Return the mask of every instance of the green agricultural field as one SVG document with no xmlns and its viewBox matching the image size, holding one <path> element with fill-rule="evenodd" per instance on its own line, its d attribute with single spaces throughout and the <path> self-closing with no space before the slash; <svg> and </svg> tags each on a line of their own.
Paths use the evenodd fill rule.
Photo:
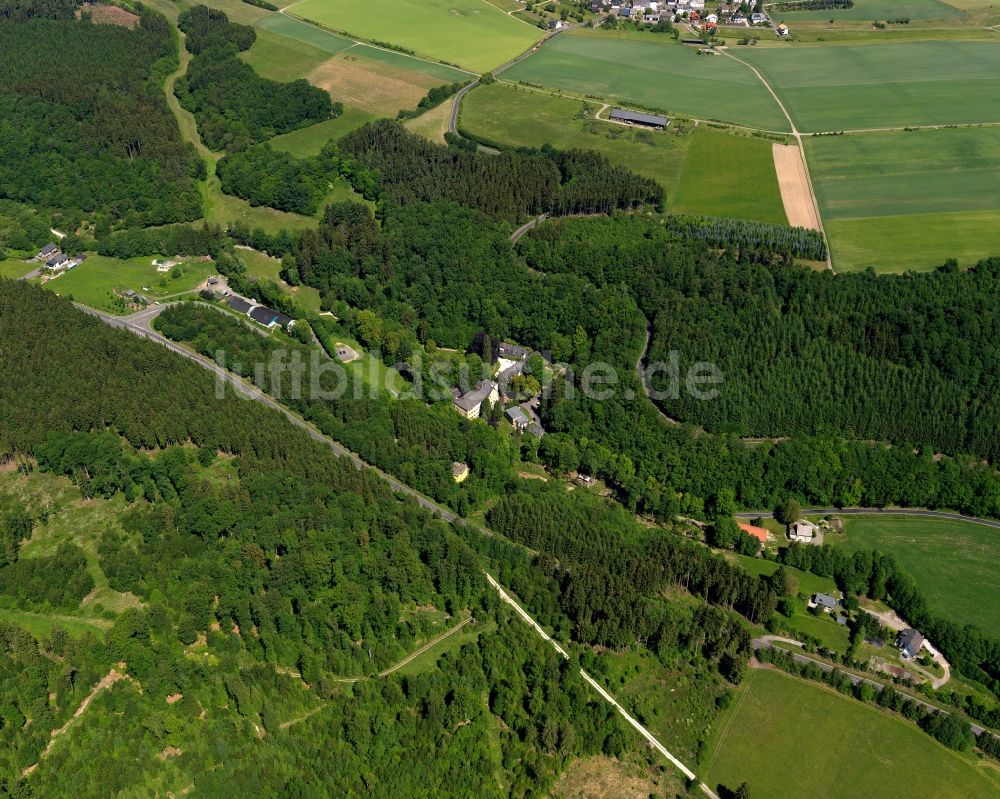
<svg viewBox="0 0 1000 799">
<path fill-rule="evenodd" d="M 995 771 L 978 770 L 971 759 L 947 749 L 909 722 L 815 684 L 776 671 L 751 670 L 739 690 L 739 696 L 718 724 L 720 729 L 701 773 L 709 787 L 725 786 L 733 790 L 746 780 L 753 795 L 773 799 L 857 799 L 862 796 L 883 799 L 911 799 L 915 793 L 937 799 L 983 799 L 998 796 L 1000 778 Z"/>
<path fill-rule="evenodd" d="M 287 152 L 298 157 L 316 156 L 328 142 L 338 140 L 347 133 L 368 121 L 375 119 L 375 116 L 352 106 L 345 106 L 342 114 L 334 119 L 325 121 L 278 136 L 270 140 L 269 144 L 276 150 Z"/>
<path fill-rule="evenodd" d="M 837 270 L 855 270 L 871 266 L 880 271 L 927 270 L 954 256 L 964 266 L 1000 252 L 1000 210 L 997 206 L 997 187 L 1000 183 L 1000 126 L 805 138 L 805 144 L 813 181 Z"/>
<path fill-rule="evenodd" d="M 524 82 L 607 99 L 705 119 L 714 119 L 771 130 L 787 131 L 787 122 L 766 89 L 748 68 L 728 57 L 698 55 L 696 50 L 674 42 L 571 34 L 558 35 L 530 57 L 503 73 L 503 79 Z"/>
<path fill-rule="evenodd" d="M 292 14 L 369 40 L 384 41 L 412 50 L 420 55 L 458 65 L 481 72 L 489 70 L 511 59 L 532 46 L 543 35 L 539 29 L 514 18 L 482 0 L 385 0 L 375 9 L 369 4 L 340 2 L 333 0 L 302 0 L 286 9 Z"/>
<path fill-rule="evenodd" d="M 852 9 L 831 9 L 811 11 L 781 12 L 774 12 L 775 21 L 785 22 L 793 29 L 796 24 L 816 22 L 822 23 L 832 19 L 839 21 L 857 21 L 870 23 L 875 20 L 886 20 L 892 18 L 908 18 L 913 20 L 936 19 L 950 19 L 961 16 L 961 12 L 954 7 L 938 0 L 858 0 Z"/>
<path fill-rule="evenodd" d="M 830 243 L 834 266 L 837 271 L 857 271 L 871 267 L 878 272 L 891 273 L 912 270 L 927 271 L 940 265 L 950 258 L 956 258 L 962 266 L 973 265 L 988 254 L 1000 254 L 1000 210 L 994 211 L 931 214 L 831 220 L 824 223 Z"/>
<path fill-rule="evenodd" d="M 1000 531 L 983 525 L 949 520 L 880 515 L 868 517 L 847 517 L 845 536 L 829 536 L 827 540 L 851 551 L 873 549 L 891 553 L 916 580 L 932 612 L 959 624 L 972 623 L 1000 638 Z"/>
<path fill-rule="evenodd" d="M 262 77 L 280 82 L 288 82 L 304 77 L 332 56 L 330 51 L 299 39 L 277 33 L 260 26 L 257 31 L 257 38 L 250 49 L 240 54 L 240 58 L 251 66 Z M 283 16 L 264 19 L 287 19 Z"/>
<path fill-rule="evenodd" d="M 758 138 L 736 136 L 700 125 L 694 131 L 681 176 L 680 185 L 671 207 L 673 211 L 741 218 L 779 224 L 787 224 L 772 155 L 772 142 Z"/>
<path fill-rule="evenodd" d="M 193 291 L 213 273 L 214 265 L 210 262 L 192 260 L 180 262 L 181 276 L 173 279 L 170 272 L 159 274 L 152 264 L 153 257 L 142 257 L 125 260 L 90 254 L 82 265 L 44 283 L 44 287 L 62 296 L 72 296 L 74 300 L 89 306 L 114 313 L 128 312 L 119 298 L 120 292 L 129 289 L 157 300 Z"/>
<path fill-rule="evenodd" d="M 690 140 L 689 135 L 677 135 L 677 129 L 661 132 L 637 130 L 593 119 L 597 104 L 520 87 L 496 83 L 475 88 L 461 102 L 460 128 L 490 141 L 507 146 L 541 147 L 545 143 L 561 149 L 585 149 L 597 151 L 613 162 L 658 181 L 670 197 L 676 190 Z"/>
<path fill-rule="evenodd" d="M 806 151 L 815 188 L 824 220 L 937 212 L 988 211 L 997 210 L 1000 181 L 1000 127 L 969 128 L 805 138 Z"/>
<path fill-rule="evenodd" d="M 331 32 L 284 14 L 273 14 L 260 19 L 256 25 L 258 32 L 265 31 L 298 41 L 305 45 L 326 53 L 332 55 L 355 45 L 354 40 Z M 257 47 L 256 42 L 251 51 Z"/>
<path fill-rule="evenodd" d="M 291 287 L 280 278 L 281 263 L 279 259 L 273 258 L 262 252 L 248 248 L 241 247 L 239 251 L 240 258 L 246 265 L 248 274 L 263 280 L 275 282 L 286 293 L 295 298 L 301 307 L 308 312 L 318 312 L 320 308 L 320 295 L 319 290 L 309 286 Z"/>
<path fill-rule="evenodd" d="M 10 278 L 17 279 L 32 271 L 39 264 L 33 263 L 28 263 L 20 258 L 10 258 L 6 259 L 0 259 L 0 278 Z"/>
<path fill-rule="evenodd" d="M 896 126 L 939 125 L 1000 121 L 1000 46 L 984 42 L 920 42 L 843 46 L 784 48 L 740 48 L 739 57 L 759 68 L 781 98 L 797 126 L 802 132 L 835 131 Z"/>
</svg>

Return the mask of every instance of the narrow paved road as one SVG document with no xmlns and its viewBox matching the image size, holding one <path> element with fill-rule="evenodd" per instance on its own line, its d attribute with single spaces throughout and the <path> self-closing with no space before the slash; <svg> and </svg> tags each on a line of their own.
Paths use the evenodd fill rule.
<svg viewBox="0 0 1000 799">
<path fill-rule="evenodd" d="M 79 304 L 73 303 L 80 311 L 96 317 L 115 328 L 125 330 L 158 343 L 209 370 L 219 379 L 229 383 L 245 397 L 255 400 L 279 412 L 294 425 L 306 431 L 311 438 L 328 446 L 339 456 L 348 458 L 359 469 L 370 469 L 389 485 L 394 491 L 409 497 L 444 520 L 469 527 L 487 535 L 493 535 L 492 531 L 470 523 L 406 485 L 364 461 L 328 437 L 318 432 L 289 410 L 255 387 L 247 384 L 210 360 L 179 345 L 152 329 L 151 324 L 165 306 L 156 306 L 125 317 L 114 316 Z M 696 776 L 674 756 L 644 727 L 631 717 L 613 697 L 581 669 L 581 675 L 602 697 L 616 708 L 623 716 L 651 745 L 677 767 L 691 780 Z M 570 658 L 565 649 L 548 635 L 544 630 L 525 610 L 520 607 L 490 574 L 484 572 L 488 581 L 499 593 L 503 601 L 511 605 L 522 619 L 528 623 L 565 658 Z M 709 799 L 719 798 L 702 782 L 699 787 Z"/>
<path fill-rule="evenodd" d="M 897 508 L 856 507 L 852 508 L 803 508 L 802 513 L 807 516 L 814 515 L 878 515 L 920 517 L 969 522 L 1000 529 L 1000 521 L 974 517 L 956 513 L 923 509 Z M 773 511 L 756 511 L 754 512 L 741 512 L 734 515 L 738 518 L 742 519 L 765 518 L 773 518 Z"/>
</svg>

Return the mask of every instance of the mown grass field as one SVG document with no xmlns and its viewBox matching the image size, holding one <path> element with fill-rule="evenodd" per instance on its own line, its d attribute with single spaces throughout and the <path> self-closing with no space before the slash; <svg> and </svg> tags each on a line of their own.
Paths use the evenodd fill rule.
<svg viewBox="0 0 1000 799">
<path fill-rule="evenodd" d="M 62 296 L 72 296 L 74 300 L 95 308 L 114 313 L 125 312 L 119 299 L 120 292 L 129 289 L 155 299 L 192 291 L 210 275 L 214 273 L 214 265 L 210 262 L 192 260 L 179 262 L 183 273 L 179 278 L 172 278 L 170 272 L 158 273 L 152 263 L 153 257 L 142 257 L 124 260 L 97 255 L 89 255 L 84 263 L 54 279 L 47 281 L 44 287 Z"/>
<path fill-rule="evenodd" d="M 823 222 L 830 242 L 834 266 L 837 271 L 857 271 L 871 267 L 879 273 L 892 273 L 910 270 L 925 271 L 935 268 L 949 258 L 956 258 L 961 266 L 971 266 L 988 254 L 1000 254 L 1000 210 L 992 211 L 918 214 L 851 219 L 835 219 Z"/>
<path fill-rule="evenodd" d="M 677 135 L 676 130 L 661 132 L 637 130 L 593 119 L 594 114 L 600 106 L 594 103 L 497 82 L 488 86 L 479 86 L 464 96 L 461 107 L 460 127 L 495 143 L 510 146 L 540 147 L 547 143 L 559 149 L 585 149 L 597 151 L 612 161 L 658 181 L 670 197 L 676 190 L 690 140 L 689 135 Z"/>
<path fill-rule="evenodd" d="M 959 9 L 938 0 L 862 0 L 857 1 L 852 9 L 829 9 L 812 11 L 774 12 L 775 21 L 783 21 L 790 25 L 806 22 L 825 22 L 831 19 L 841 21 L 858 21 L 870 23 L 875 20 L 886 20 L 892 18 L 909 18 L 913 20 L 933 19 L 938 20 L 951 19 L 961 16 Z"/>
<path fill-rule="evenodd" d="M 924 42 L 788 48 L 740 48 L 739 57 L 759 68 L 781 98 L 799 129 L 804 132 L 833 131 L 897 126 L 940 125 L 1000 121 L 1000 47 L 986 42 Z"/>
<path fill-rule="evenodd" d="M 39 264 L 35 263 L 26 263 L 22 258 L 10 258 L 0 260 L 0 278 L 9 278 L 16 279 L 21 277 L 36 268 Z"/>
<path fill-rule="evenodd" d="M 720 720 L 720 729 L 701 774 L 711 788 L 721 785 L 733 790 L 746 780 L 753 795 L 775 799 L 855 799 L 872 796 L 881 799 L 911 799 L 915 794 L 942 799 L 984 799 L 998 795 L 1000 780 L 996 772 L 979 771 L 969 758 L 946 749 L 911 723 L 814 684 L 808 683 L 776 671 L 751 670 L 739 690 L 738 698 Z"/>
<path fill-rule="evenodd" d="M 738 136 L 702 125 L 694 129 L 676 124 L 664 132 L 630 128 L 594 118 L 597 103 L 501 83 L 474 88 L 462 101 L 460 128 L 499 145 L 537 147 L 547 143 L 561 149 L 577 148 L 598 151 L 612 162 L 658 181 L 666 191 L 669 210 L 745 218 L 782 223 L 786 221 L 779 193 L 769 141 L 745 136 Z"/>
<path fill-rule="evenodd" d="M 804 139 L 814 185 L 838 270 L 855 270 L 871 266 L 880 271 L 927 270 L 953 256 L 964 266 L 1000 252 L 1000 209 L 997 202 L 1000 183 L 1000 126 L 814 137 Z"/>
<path fill-rule="evenodd" d="M 319 290 L 309 286 L 290 286 L 282 280 L 279 273 L 281 265 L 280 259 L 273 258 L 262 252 L 248 248 L 241 247 L 238 254 L 247 267 L 247 273 L 260 279 L 277 283 L 284 292 L 295 298 L 301 307 L 308 312 L 318 312 L 320 308 L 320 295 Z"/>
<path fill-rule="evenodd" d="M 281 82 L 289 82 L 303 77 L 330 58 L 332 53 L 328 50 L 300 39 L 274 32 L 267 28 L 259 27 L 256 32 L 257 37 L 250 50 L 240 53 L 239 57 L 248 64 L 262 77 Z M 265 18 L 266 20 L 275 19 L 288 19 L 282 16 Z"/>
<path fill-rule="evenodd" d="M 331 32 L 284 14 L 270 14 L 258 20 L 255 26 L 259 32 L 265 31 L 295 40 L 304 45 L 331 55 L 354 46 L 354 40 Z M 251 52 L 258 46 L 255 42 Z M 264 50 L 268 49 L 265 45 Z"/>
<path fill-rule="evenodd" d="M 513 58 L 528 48 L 543 35 L 540 30 L 513 18 L 494 6 L 480 0 L 386 0 L 375 7 L 369 4 L 340 2 L 335 0 L 303 0 L 286 9 L 292 14 L 366 39 L 388 42 L 414 51 L 420 55 L 455 64 L 478 71 L 487 71 Z"/>
<path fill-rule="evenodd" d="M 749 136 L 736 136 L 701 125 L 694 130 L 681 175 L 679 188 L 671 208 L 675 211 L 741 218 L 780 224 L 787 224 L 774 165 L 771 141 Z"/>
<path fill-rule="evenodd" d="M 1000 531 L 979 524 L 939 519 L 880 515 L 868 517 L 848 517 L 845 536 L 830 536 L 828 540 L 851 551 L 873 549 L 891 553 L 916 580 L 932 612 L 959 624 L 972 623 L 1000 638 Z"/>
<path fill-rule="evenodd" d="M 342 114 L 334 119 L 325 121 L 273 138 L 268 142 L 273 149 L 287 152 L 298 157 L 316 156 L 328 142 L 338 140 L 348 132 L 377 117 L 360 109 L 349 106 L 345 106 Z"/>
<path fill-rule="evenodd" d="M 574 32 L 557 36 L 534 54 L 502 74 L 505 80 L 519 81 L 612 100 L 700 118 L 715 119 L 772 130 L 787 131 L 787 123 L 770 94 L 751 71 L 734 60 L 720 56 L 699 56 L 695 50 L 676 43 L 667 37 L 663 42 L 646 38 L 601 37 L 593 35 L 578 35 Z"/>
</svg>

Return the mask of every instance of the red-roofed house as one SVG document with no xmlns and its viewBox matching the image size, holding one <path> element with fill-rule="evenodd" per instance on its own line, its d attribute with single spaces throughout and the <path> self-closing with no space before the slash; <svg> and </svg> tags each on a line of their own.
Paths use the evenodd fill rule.
<svg viewBox="0 0 1000 799">
<path fill-rule="evenodd" d="M 758 527 L 744 522 L 739 522 L 738 525 L 741 530 L 751 536 L 758 539 L 762 544 L 765 543 L 768 537 L 768 530 L 762 527 Z"/>
</svg>

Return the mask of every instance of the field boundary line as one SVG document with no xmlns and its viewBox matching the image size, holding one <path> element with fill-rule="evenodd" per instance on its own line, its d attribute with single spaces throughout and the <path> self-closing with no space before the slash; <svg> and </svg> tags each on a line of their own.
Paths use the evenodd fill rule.
<svg viewBox="0 0 1000 799">
<path fill-rule="evenodd" d="M 489 2 L 489 0 L 482 0 L 483 3 L 496 10 L 497 12 L 510 17 L 532 28 L 536 28 L 536 26 L 529 22 L 518 17 L 514 16 L 514 12 L 522 9 L 515 9 L 506 13 L 503 10 Z M 297 0 L 300 2 L 303 0 Z"/>
<path fill-rule="evenodd" d="M 748 682 L 724 729 L 721 732 L 713 750 L 711 757 L 705 767 L 705 774 L 709 773 L 722 747 L 735 720 L 752 689 L 752 685 L 749 681 L 755 679 L 756 669 L 752 668 L 747 678 Z"/>
<path fill-rule="evenodd" d="M 826 263 L 829 270 L 833 272 L 832 254 L 829 240 L 826 234 L 818 201 L 814 187 L 801 134 L 798 130 L 791 116 L 770 83 L 756 67 L 729 52 L 728 48 L 722 51 L 728 57 L 750 69 L 757 77 L 769 92 L 789 123 L 792 135 L 795 139 L 800 150 L 801 158 L 817 222 L 826 247 Z"/>
<path fill-rule="evenodd" d="M 459 66 L 416 54 L 393 49 L 378 45 L 352 33 L 324 26 L 318 23 L 290 13 L 285 13 L 287 8 L 279 10 L 278 13 L 321 31 L 346 37 L 353 41 L 353 46 L 360 45 L 435 65 L 449 68 L 470 75 L 478 77 L 480 74 Z M 298 0 L 294 6 L 306 0 Z M 332 53 L 331 58 L 336 57 L 337 53 Z"/>
</svg>

